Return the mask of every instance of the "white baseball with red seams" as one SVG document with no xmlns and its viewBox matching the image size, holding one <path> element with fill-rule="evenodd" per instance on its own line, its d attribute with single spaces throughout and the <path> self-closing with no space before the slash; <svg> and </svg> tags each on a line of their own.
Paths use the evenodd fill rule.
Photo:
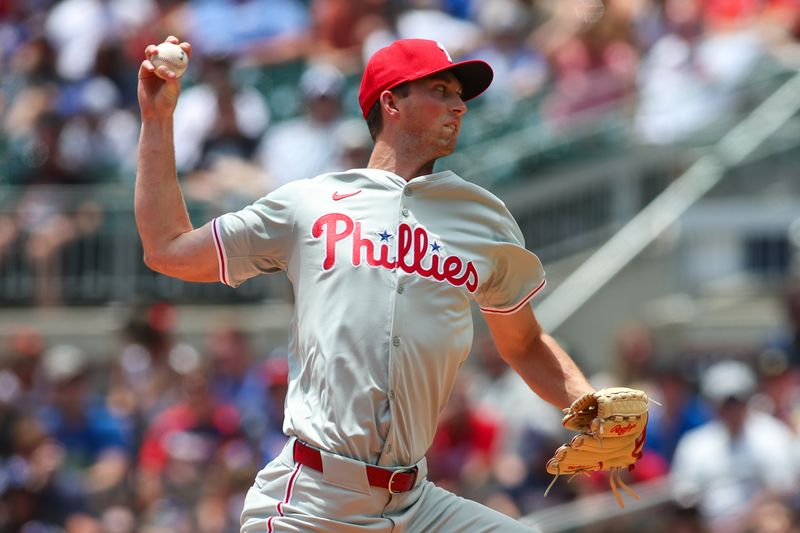
<svg viewBox="0 0 800 533">
<path fill-rule="evenodd" d="M 187 54 L 179 45 L 167 42 L 157 45 L 156 50 L 156 54 L 150 58 L 151 63 L 157 68 L 162 65 L 166 66 L 172 72 L 179 78 L 183 75 L 187 68 L 189 59 Z"/>
</svg>

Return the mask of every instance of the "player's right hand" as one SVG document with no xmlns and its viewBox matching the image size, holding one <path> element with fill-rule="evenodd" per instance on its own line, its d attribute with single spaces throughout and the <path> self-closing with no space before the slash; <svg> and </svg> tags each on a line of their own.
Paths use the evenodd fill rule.
<svg viewBox="0 0 800 533">
<path fill-rule="evenodd" d="M 138 86 L 137 93 L 142 119 L 154 119 L 171 117 L 176 107 L 180 91 L 180 80 L 163 65 L 156 68 L 150 60 L 156 51 L 156 44 L 149 44 L 145 50 L 145 57 L 140 66 L 138 76 Z M 176 36 L 170 36 L 164 41 L 180 45 L 189 57 L 191 54 L 191 45 L 187 42 L 180 42 Z"/>
</svg>

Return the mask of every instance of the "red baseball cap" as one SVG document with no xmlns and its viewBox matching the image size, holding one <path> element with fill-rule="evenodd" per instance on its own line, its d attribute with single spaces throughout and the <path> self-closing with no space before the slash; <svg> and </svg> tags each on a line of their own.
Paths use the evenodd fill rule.
<svg viewBox="0 0 800 533">
<path fill-rule="evenodd" d="M 405 82 L 419 79 L 444 71 L 452 71 L 461 83 L 463 90 L 462 99 L 466 101 L 478 96 L 487 89 L 493 78 L 493 72 L 488 63 L 480 60 L 470 60 L 454 63 L 442 44 L 432 40 L 418 39 L 401 39 L 377 51 L 368 61 L 362 77 L 359 94 L 359 101 L 363 115 L 366 118 L 370 110 L 384 90 L 388 90 Z"/>
</svg>

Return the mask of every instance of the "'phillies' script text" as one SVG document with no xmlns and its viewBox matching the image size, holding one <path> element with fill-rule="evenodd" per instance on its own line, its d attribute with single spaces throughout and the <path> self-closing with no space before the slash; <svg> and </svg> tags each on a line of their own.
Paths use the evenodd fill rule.
<svg viewBox="0 0 800 533">
<path fill-rule="evenodd" d="M 336 244 L 348 238 L 352 238 L 352 252 L 351 261 L 354 266 L 360 266 L 364 254 L 366 263 L 370 266 L 392 270 L 399 268 L 407 273 L 446 282 L 455 286 L 465 286 L 469 292 L 475 292 L 479 285 L 477 270 L 472 262 L 454 255 L 443 257 L 435 253 L 429 254 L 430 246 L 430 238 L 427 231 L 421 227 L 414 228 L 402 222 L 397 229 L 397 258 L 390 259 L 391 245 L 387 242 L 376 243 L 362 236 L 361 223 L 342 213 L 329 213 L 318 218 L 312 228 L 312 236 L 319 239 L 324 235 L 326 250 L 322 266 L 324 270 L 330 270 L 336 263 Z M 426 268 L 423 263 L 430 264 Z"/>
</svg>

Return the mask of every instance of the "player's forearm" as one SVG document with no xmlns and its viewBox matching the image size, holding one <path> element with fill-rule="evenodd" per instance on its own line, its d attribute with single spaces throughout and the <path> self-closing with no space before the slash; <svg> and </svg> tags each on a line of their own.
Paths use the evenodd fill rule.
<svg viewBox="0 0 800 533">
<path fill-rule="evenodd" d="M 558 408 L 563 408 L 569 405 L 580 396 L 594 390 L 574 361 L 561 347 L 554 338 L 544 332 L 532 339 L 528 347 L 529 353 L 527 357 L 521 357 L 511 364 L 535 392 L 544 399 Z"/>
<path fill-rule="evenodd" d="M 154 269 L 160 270 L 159 265 L 164 263 L 169 253 L 169 248 L 176 238 L 193 229 L 191 225 L 177 178 L 173 141 L 173 122 L 171 117 L 156 120 L 148 119 L 143 121 L 140 138 L 137 167 L 134 204 L 136 224 L 144 248 L 145 262 Z"/>
<path fill-rule="evenodd" d="M 575 363 L 551 336 L 545 333 L 529 305 L 510 315 L 497 314 L 484 315 L 501 357 L 511 366 L 538 395 L 558 408 L 566 407 L 583 394 L 594 390 Z"/>
</svg>

